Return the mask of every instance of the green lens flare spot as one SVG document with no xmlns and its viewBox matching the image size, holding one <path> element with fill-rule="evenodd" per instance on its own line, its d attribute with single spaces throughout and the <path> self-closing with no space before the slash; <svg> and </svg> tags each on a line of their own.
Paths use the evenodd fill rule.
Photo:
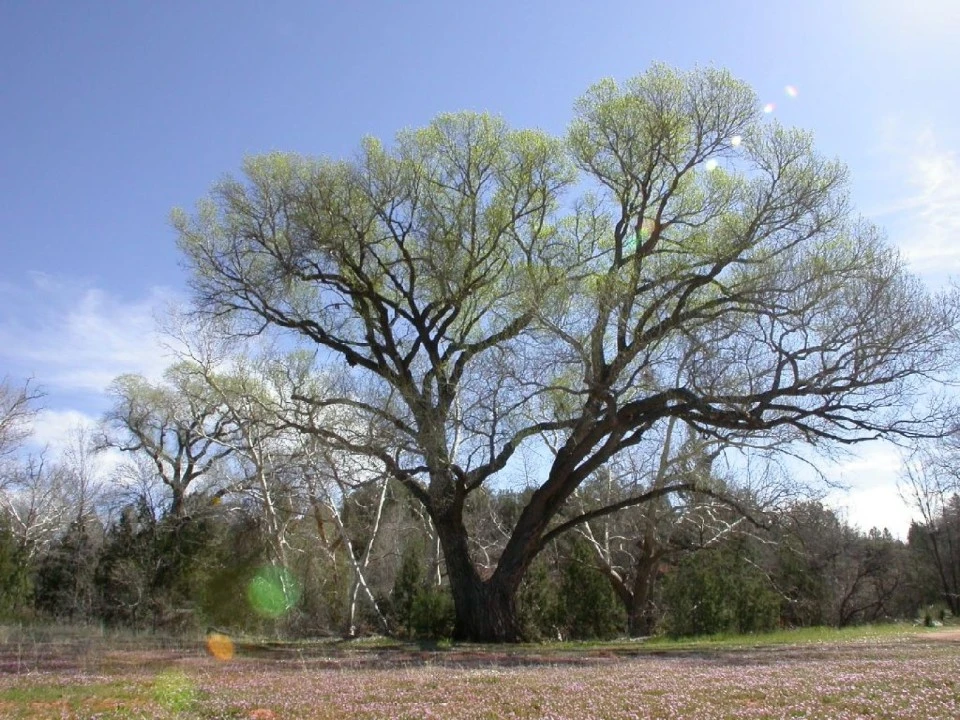
<svg viewBox="0 0 960 720">
<path fill-rule="evenodd" d="M 247 589 L 248 600 L 254 611 L 263 616 L 274 619 L 279 618 L 295 606 L 299 599 L 301 590 L 294 576 L 287 569 L 275 566 L 267 566 L 259 570 L 250 582 Z"/>
</svg>

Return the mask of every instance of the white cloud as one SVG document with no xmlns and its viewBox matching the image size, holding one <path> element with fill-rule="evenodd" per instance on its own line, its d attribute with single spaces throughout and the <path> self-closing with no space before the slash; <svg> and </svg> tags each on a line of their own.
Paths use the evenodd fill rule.
<svg viewBox="0 0 960 720">
<path fill-rule="evenodd" d="M 97 418 L 89 414 L 72 409 L 55 410 L 51 409 L 44 409 L 37 416 L 33 424 L 31 440 L 32 444 L 42 447 L 60 448 L 64 447 L 73 434 L 79 429 L 92 433 L 97 423 Z"/>
<path fill-rule="evenodd" d="M 893 220 L 893 240 L 899 244 L 915 271 L 923 273 L 947 273 L 960 271 L 960 162 L 955 151 L 944 146 L 942 139 L 929 127 L 911 135 L 904 131 L 900 122 L 888 118 L 882 132 L 881 149 L 890 160 L 890 177 L 899 179 L 895 198 L 867 214 L 880 218 Z"/>
<path fill-rule="evenodd" d="M 897 483 L 902 461 L 900 454 L 889 446 L 875 443 L 859 447 L 855 455 L 840 463 L 828 475 L 848 489 L 831 492 L 826 499 L 826 503 L 841 511 L 848 522 L 864 531 L 876 527 L 881 529 L 886 528 L 896 537 L 905 539 L 914 513 L 900 496 Z"/>
<path fill-rule="evenodd" d="M 119 374 L 132 372 L 158 378 L 171 359 L 155 329 L 155 314 L 176 297 L 172 292 L 163 288 L 153 288 L 142 298 L 127 302 L 97 287 L 73 284 L 43 273 L 34 273 L 28 286 L 6 286 L 0 289 L 3 310 L 0 310 L 0 368 L 6 366 L 6 373 L 17 375 L 32 375 L 51 392 L 100 393 Z"/>
<path fill-rule="evenodd" d="M 89 443 L 96 433 L 99 417 L 73 409 L 44 409 L 37 416 L 32 426 L 33 431 L 29 441 L 33 450 L 38 452 L 42 450 L 50 461 L 59 461 L 70 448 L 76 448 L 79 442 Z M 125 459 L 124 453 L 114 448 L 109 448 L 97 452 L 90 458 L 94 464 L 93 472 L 101 478 L 110 476 Z M 82 432 L 82 438 L 77 436 Z"/>
</svg>

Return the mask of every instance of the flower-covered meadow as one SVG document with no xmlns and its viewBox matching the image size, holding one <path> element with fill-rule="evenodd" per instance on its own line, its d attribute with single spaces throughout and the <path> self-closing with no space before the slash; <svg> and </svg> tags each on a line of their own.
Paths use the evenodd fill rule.
<svg viewBox="0 0 960 720">
<path fill-rule="evenodd" d="M 250 656 L 241 647 L 230 661 L 172 649 L 137 657 L 134 650 L 113 651 L 55 668 L 37 667 L 0 676 L 0 716 L 14 718 L 247 718 L 254 720 L 367 718 L 574 719 L 696 718 L 701 720 L 747 718 L 960 718 L 960 644 L 944 634 L 908 635 L 881 638 L 734 649 L 587 651 L 573 656 L 547 650 L 524 654 L 446 651 L 324 655 L 299 651 L 276 657 Z"/>
</svg>

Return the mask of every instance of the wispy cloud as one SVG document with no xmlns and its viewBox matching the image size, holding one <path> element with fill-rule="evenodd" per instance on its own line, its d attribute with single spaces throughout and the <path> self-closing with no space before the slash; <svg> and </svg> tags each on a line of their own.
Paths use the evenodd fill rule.
<svg viewBox="0 0 960 720">
<path fill-rule="evenodd" d="M 100 393 L 119 374 L 133 372 L 157 378 L 171 360 L 156 330 L 155 314 L 176 299 L 175 293 L 165 288 L 153 288 L 140 298 L 126 301 L 96 287 L 68 282 L 49 275 L 37 273 L 32 275 L 28 284 L 0 286 L 0 374 L 32 375 L 51 392 Z"/>
<path fill-rule="evenodd" d="M 887 120 L 882 133 L 881 149 L 890 160 L 891 177 L 897 180 L 896 195 L 867 214 L 888 224 L 893 223 L 893 239 L 900 245 L 915 271 L 923 273 L 950 273 L 960 271 L 960 162 L 955 151 L 945 146 L 941 138 L 930 127 L 911 134 L 904 131 L 901 122 Z"/>
</svg>

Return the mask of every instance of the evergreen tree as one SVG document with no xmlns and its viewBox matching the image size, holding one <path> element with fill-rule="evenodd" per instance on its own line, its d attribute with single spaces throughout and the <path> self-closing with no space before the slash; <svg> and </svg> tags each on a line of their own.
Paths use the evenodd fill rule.
<svg viewBox="0 0 960 720">
<path fill-rule="evenodd" d="M 667 612 L 666 631 L 673 636 L 707 635 L 725 632 L 755 632 L 773 629 L 778 624 L 780 599 L 765 576 L 752 561 L 748 544 L 739 540 L 715 549 L 701 550 L 686 556 L 665 576 L 663 597 Z"/>
<path fill-rule="evenodd" d="M 423 586 L 424 576 L 422 562 L 423 550 L 414 543 L 410 543 L 405 547 L 390 599 L 390 611 L 393 622 L 399 634 L 404 635 L 412 635 L 414 631 L 413 622 L 414 606 L 417 595 Z"/>
<path fill-rule="evenodd" d="M 608 639 L 624 633 L 626 617 L 623 607 L 615 595 L 608 581 L 595 566 L 592 552 L 583 540 L 577 538 L 572 542 L 571 553 L 562 566 L 559 609 L 564 629 L 564 637 L 575 639 Z"/>
<path fill-rule="evenodd" d="M 49 549 L 40 560 L 37 575 L 34 596 L 35 607 L 40 611 L 55 618 L 70 621 L 89 621 L 93 615 L 96 597 L 95 576 L 102 533 L 97 520 L 91 517 L 85 517 L 74 521 L 67 530 Z"/>
<path fill-rule="evenodd" d="M 10 529 L 6 517 L 0 514 L 0 619 L 13 619 L 23 614 L 29 605 L 31 586 L 29 568 L 25 552 Z"/>
</svg>

